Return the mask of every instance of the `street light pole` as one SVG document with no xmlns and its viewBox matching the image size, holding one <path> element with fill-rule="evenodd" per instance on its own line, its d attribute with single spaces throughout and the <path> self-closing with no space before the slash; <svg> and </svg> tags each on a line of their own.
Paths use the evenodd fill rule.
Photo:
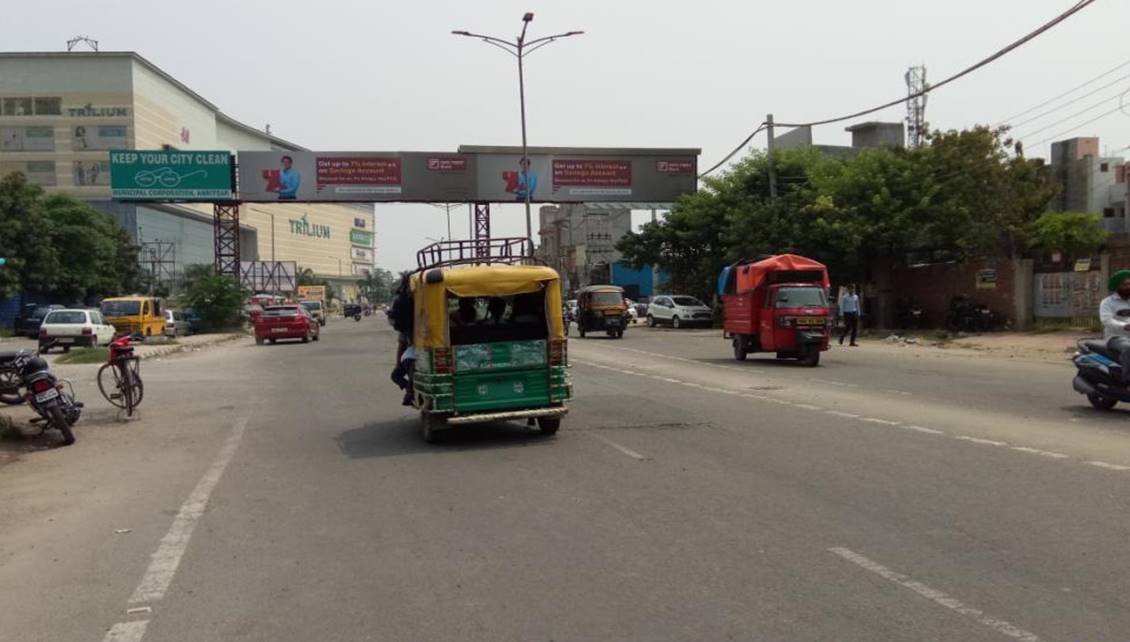
<svg viewBox="0 0 1130 642">
<path fill-rule="evenodd" d="M 495 37 L 460 30 L 452 31 L 452 34 L 475 38 L 504 50 L 517 59 L 518 69 L 522 147 L 522 158 L 520 162 L 520 174 L 521 184 L 524 190 L 524 197 L 527 233 L 527 240 L 532 250 L 532 222 L 531 207 L 532 191 L 529 178 L 530 161 L 528 155 L 527 126 L 525 108 L 524 83 L 524 57 L 534 51 L 559 39 L 583 34 L 583 31 L 571 31 L 526 41 L 527 28 L 535 16 L 531 11 L 523 15 L 523 25 L 522 32 L 514 42 Z"/>
<path fill-rule="evenodd" d="M 521 183 L 524 187 L 524 199 L 527 237 L 531 253 L 533 248 L 532 235 L 531 201 L 532 193 L 529 179 L 530 163 L 528 155 L 527 132 L 524 91 L 524 75 L 523 58 L 525 38 L 528 25 L 533 20 L 533 13 L 527 12 L 523 17 L 523 25 L 522 32 L 517 40 L 517 56 L 519 81 L 520 111 L 522 146 L 522 158 L 519 165 L 521 173 Z"/>
</svg>

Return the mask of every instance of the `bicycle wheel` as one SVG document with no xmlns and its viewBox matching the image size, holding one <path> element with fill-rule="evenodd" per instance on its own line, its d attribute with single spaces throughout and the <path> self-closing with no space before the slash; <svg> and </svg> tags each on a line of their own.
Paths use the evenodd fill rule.
<svg viewBox="0 0 1130 642">
<path fill-rule="evenodd" d="M 104 398 L 111 404 L 119 408 L 124 408 L 125 404 L 121 392 L 121 379 L 120 372 L 116 364 L 112 363 L 106 363 L 100 367 L 97 376 L 98 387 Z"/>
<path fill-rule="evenodd" d="M 144 389 L 142 380 L 140 376 L 140 359 L 134 356 L 125 364 L 125 368 L 128 374 L 130 385 L 128 386 L 131 390 L 132 406 L 135 408 L 139 406 L 143 397 Z"/>
</svg>

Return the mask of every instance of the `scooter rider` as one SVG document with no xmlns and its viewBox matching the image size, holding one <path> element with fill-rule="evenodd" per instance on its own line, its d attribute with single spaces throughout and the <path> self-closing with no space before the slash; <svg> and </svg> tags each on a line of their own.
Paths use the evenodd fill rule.
<svg viewBox="0 0 1130 642">
<path fill-rule="evenodd" d="M 1108 282 L 1108 287 L 1113 293 L 1101 302 L 1099 314 L 1108 348 L 1119 356 L 1123 382 L 1130 383 L 1130 269 L 1123 269 L 1112 275 Z"/>
</svg>

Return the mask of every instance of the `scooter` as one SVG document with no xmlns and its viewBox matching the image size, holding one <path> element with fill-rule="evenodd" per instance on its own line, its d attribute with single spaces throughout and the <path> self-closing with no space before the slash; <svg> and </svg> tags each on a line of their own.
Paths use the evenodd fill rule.
<svg viewBox="0 0 1130 642">
<path fill-rule="evenodd" d="M 1074 390 L 1086 396 L 1091 405 L 1100 410 L 1110 410 L 1119 402 L 1130 403 L 1130 390 L 1123 381 L 1119 356 L 1108 348 L 1105 341 L 1098 339 L 1084 339 L 1077 342 L 1077 350 L 1072 360 L 1078 371 L 1073 381 Z"/>
</svg>

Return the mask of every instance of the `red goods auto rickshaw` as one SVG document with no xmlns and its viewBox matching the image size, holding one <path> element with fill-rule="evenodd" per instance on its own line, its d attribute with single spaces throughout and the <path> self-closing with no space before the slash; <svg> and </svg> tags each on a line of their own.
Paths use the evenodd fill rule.
<svg viewBox="0 0 1130 642">
<path fill-rule="evenodd" d="M 831 329 L 832 313 L 827 294 L 830 283 L 826 266 L 803 256 L 785 254 L 741 261 L 723 269 L 718 282 L 718 290 L 723 302 L 723 322 L 724 336 L 732 341 L 735 359 L 743 361 L 749 352 L 776 352 L 778 358 L 795 358 L 807 366 L 818 366 L 821 352 L 828 349 Z"/>
</svg>

